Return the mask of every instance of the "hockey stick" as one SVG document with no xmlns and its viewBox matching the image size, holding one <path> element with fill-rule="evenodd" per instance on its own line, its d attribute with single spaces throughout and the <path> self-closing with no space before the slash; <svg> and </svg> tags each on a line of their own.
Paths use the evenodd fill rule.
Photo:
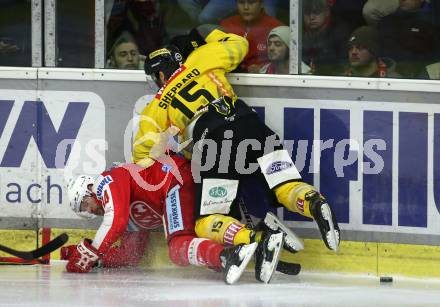
<svg viewBox="0 0 440 307">
<path fill-rule="evenodd" d="M 25 260 L 21 258 L 13 257 L 0 257 L 0 265 L 24 265 L 43 264 L 49 264 L 49 262 L 48 260 L 40 259 L 36 259 L 29 261 Z"/>
<path fill-rule="evenodd" d="M 29 261 L 36 259 L 42 256 L 50 253 L 54 251 L 64 245 L 68 240 L 68 236 L 65 232 L 57 237 L 46 244 L 32 251 L 18 251 L 2 245 L 0 243 L 0 251 L 2 251 L 23 259 Z"/>
</svg>

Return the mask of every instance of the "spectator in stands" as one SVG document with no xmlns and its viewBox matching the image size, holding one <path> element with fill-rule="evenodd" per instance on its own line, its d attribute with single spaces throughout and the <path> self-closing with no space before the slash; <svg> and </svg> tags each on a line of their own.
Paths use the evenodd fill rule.
<svg viewBox="0 0 440 307">
<path fill-rule="evenodd" d="M 327 2 L 331 8 L 331 13 L 333 17 L 343 21 L 349 28 L 349 32 L 365 24 L 365 22 L 362 15 L 362 11 L 365 4 L 368 0 L 327 0 Z M 307 2 L 308 0 L 304 1 Z M 383 1 L 389 1 L 385 0 Z"/>
<path fill-rule="evenodd" d="M 217 23 L 221 20 L 235 13 L 236 9 L 236 0 L 177 0 L 180 6 L 191 18 L 196 25 L 211 23 Z M 288 1 L 280 0 L 265 0 L 265 10 L 267 14 L 273 17 L 277 15 L 277 11 L 288 10 Z"/>
<path fill-rule="evenodd" d="M 185 11 L 195 24 L 195 25 L 211 23 L 217 23 L 221 20 L 231 15 L 235 12 L 236 8 L 235 0 L 177 0 L 177 1 L 181 8 Z"/>
<path fill-rule="evenodd" d="M 269 62 L 264 65 L 260 70 L 260 73 L 275 74 L 289 74 L 289 63 L 290 29 L 288 26 L 280 26 L 275 28 L 268 34 L 267 41 L 267 46 L 268 56 Z M 301 73 L 306 74 L 310 72 L 310 68 L 302 62 Z"/>
<path fill-rule="evenodd" d="M 32 66 L 31 47 L 31 3 L 25 0 L 17 0 L 13 1 L 9 0 L 0 0 L 0 66 Z"/>
<path fill-rule="evenodd" d="M 266 39 L 269 32 L 276 27 L 282 25 L 280 21 L 266 14 L 264 8 L 264 0 L 236 0 L 238 15 L 233 16 L 223 20 L 220 24 L 227 31 L 247 38 L 249 42 L 249 52 L 239 67 L 237 71 L 253 73 L 258 73 L 264 63 L 268 62 L 267 53 Z"/>
<path fill-rule="evenodd" d="M 433 63 L 426 66 L 423 70 L 418 76 L 419 79 L 434 79 L 439 80 L 440 78 L 440 62 L 435 62 L 437 63 Z"/>
<path fill-rule="evenodd" d="M 140 61 L 139 49 L 132 35 L 128 32 L 124 31 L 118 38 L 110 50 L 107 63 L 107 68 L 128 69 L 143 69 L 143 62 Z"/>
<path fill-rule="evenodd" d="M 376 26 L 380 20 L 384 17 L 393 13 L 398 9 L 400 0 L 368 0 L 365 4 L 363 8 L 363 15 L 366 22 L 370 25 Z"/>
<path fill-rule="evenodd" d="M 113 46 L 114 43 L 122 31 L 128 31 L 133 34 L 137 45 L 141 54 L 147 54 L 161 46 L 163 42 L 164 33 L 163 16 L 163 11 L 161 10 L 160 1 L 156 0 L 127 0 L 123 1 L 115 1 L 107 25 L 107 47 Z"/>
<path fill-rule="evenodd" d="M 435 28 L 433 21 L 433 11 L 430 3 L 424 0 L 400 0 L 399 7 L 396 12 L 383 18 L 378 25 L 378 29 L 380 29 L 381 41 L 383 44 L 383 54 L 394 59 L 399 62 L 398 70 L 404 76 L 410 78 L 415 77 L 428 63 L 432 62 L 437 48 Z"/>
<path fill-rule="evenodd" d="M 303 30 L 302 60 L 311 68 L 313 74 L 324 75 L 335 75 L 345 58 L 345 42 L 347 41 L 350 31 L 347 24 L 335 17 L 331 15 L 330 4 L 325 0 L 308 0 L 304 2 L 303 11 L 303 19 L 304 23 Z"/>
<path fill-rule="evenodd" d="M 20 49 L 17 45 L 17 43 L 13 39 L 5 37 L 0 37 L 0 54 L 2 55 L 13 54 L 19 51 Z"/>
<path fill-rule="evenodd" d="M 57 21 L 56 24 L 56 49 L 55 66 L 60 67 L 91 68 L 95 66 L 95 22 L 94 18 L 95 14 L 95 8 L 94 1 L 84 0 L 78 0 L 74 1 L 57 1 L 56 10 Z"/>
<path fill-rule="evenodd" d="M 346 76 L 367 77 L 384 77 L 397 78 L 401 76 L 395 71 L 396 63 L 388 58 L 382 58 L 378 56 L 380 47 L 379 36 L 378 31 L 373 26 L 362 26 L 353 32 L 348 41 L 348 56 L 349 68 L 342 74 Z"/>
</svg>

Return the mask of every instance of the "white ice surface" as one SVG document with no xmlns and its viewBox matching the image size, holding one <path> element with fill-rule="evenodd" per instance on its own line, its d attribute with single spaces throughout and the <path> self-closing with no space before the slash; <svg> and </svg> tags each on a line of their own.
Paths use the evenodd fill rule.
<svg viewBox="0 0 440 307">
<path fill-rule="evenodd" d="M 289 276 L 276 273 L 270 284 L 263 284 L 256 281 L 252 272 L 246 272 L 237 284 L 233 285 L 224 284 L 220 273 L 202 269 L 154 270 L 129 269 L 117 270 L 101 270 L 87 274 L 70 274 L 65 272 L 64 263 L 60 261 L 51 265 L 14 266 L 0 265 L 0 306 L 40 306 L 44 307 L 55 306 L 107 306 L 111 307 L 140 306 L 205 307 L 238 306 L 242 307 L 305 306 L 366 306 L 370 307 L 393 306 L 440 306 L 440 281 L 409 279 L 395 277 L 393 284 L 380 284 L 378 277 L 310 273 L 301 273 L 297 276 Z"/>
</svg>

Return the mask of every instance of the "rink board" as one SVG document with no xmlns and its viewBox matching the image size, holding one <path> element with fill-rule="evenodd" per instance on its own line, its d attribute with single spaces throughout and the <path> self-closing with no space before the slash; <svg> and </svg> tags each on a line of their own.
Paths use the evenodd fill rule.
<svg viewBox="0 0 440 307">
<path fill-rule="evenodd" d="M 357 253 L 371 255 L 373 272 L 378 272 L 381 267 L 401 269 L 417 272 L 436 272 L 428 265 L 435 256 L 440 234 L 439 208 L 440 204 L 440 165 L 434 158 L 440 155 L 440 83 L 433 81 L 416 81 L 379 79 L 329 78 L 310 76 L 231 75 L 230 79 L 240 97 L 253 106 L 266 123 L 280 135 L 304 179 L 320 189 L 336 212 L 344 239 L 351 242 L 345 247 L 353 252 L 337 256 L 356 259 Z M 81 173 L 97 174 L 115 162 L 129 161 L 132 135 L 136 125 L 136 117 L 155 92 L 153 84 L 140 72 L 118 72 L 106 70 L 59 69 L 6 69 L 0 70 L 0 229 L 26 229 L 32 233 L 42 227 L 63 228 L 96 229 L 100 220 L 89 222 L 80 220 L 73 215 L 66 201 L 65 187 L 70 176 Z M 327 263 L 323 256 L 318 268 L 306 265 L 308 252 L 313 253 L 310 258 L 326 254 L 313 244 L 319 236 L 315 224 L 279 208 L 278 215 L 302 237 L 311 239 L 309 248 L 298 256 L 308 269 L 335 269 L 335 262 Z M 417 258 L 428 267 L 413 270 L 411 265 L 393 265 L 407 260 L 402 255 L 415 256 L 410 248 L 420 249 L 426 258 Z M 261 200 L 257 190 L 252 192 L 248 201 Z M 357 271 L 360 264 L 353 260 L 350 271 Z M 252 214 L 261 217 L 263 210 Z M 412 247 L 404 244 L 423 244 Z M 358 269 L 371 272 L 362 266 Z M 371 267 L 367 260 L 364 266 Z"/>
<path fill-rule="evenodd" d="M 305 239 L 305 250 L 295 254 L 283 253 L 281 259 L 288 262 L 300 263 L 304 272 L 328 272 L 349 273 L 376 276 L 402 276 L 422 278 L 440 278 L 440 268 L 438 264 L 440 260 L 440 247 L 436 246 L 402 244 L 343 241 L 337 254 L 327 250 L 321 240 L 311 239 Z M 169 259 L 165 236 L 160 232 L 153 232 L 150 237 L 150 241 L 146 249 L 145 254 L 140 266 L 149 269 L 159 269 L 178 268 Z M 35 231 L 21 230 L 0 230 L 0 243 L 21 250 L 31 250 L 35 248 L 37 240 L 41 243 L 41 230 L 39 237 Z M 94 230 L 63 229 L 52 229 L 50 236 L 54 237 L 65 231 L 69 236 L 69 240 L 65 245 L 76 244 L 83 238 L 93 238 Z M 50 260 L 60 260 L 59 250 L 50 255 Z M 0 257 L 11 257 L 7 253 L 0 252 Z M 252 262 L 247 269 L 252 269 Z"/>
</svg>

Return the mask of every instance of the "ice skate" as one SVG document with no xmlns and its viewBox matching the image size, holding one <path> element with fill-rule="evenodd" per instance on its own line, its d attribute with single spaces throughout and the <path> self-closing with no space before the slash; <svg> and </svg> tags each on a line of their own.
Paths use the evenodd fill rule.
<svg viewBox="0 0 440 307">
<path fill-rule="evenodd" d="M 318 199 L 310 201 L 310 211 L 314 219 L 318 225 L 320 231 L 325 244 L 330 250 L 337 252 L 340 241 L 340 230 L 337 223 L 336 219 L 328 203 L 323 200 L 319 198 L 319 193 L 315 196 Z"/>
<path fill-rule="evenodd" d="M 284 248 L 291 252 L 296 252 L 304 249 L 304 242 L 291 230 L 286 226 L 278 219 L 276 215 L 269 211 L 264 219 L 264 225 L 268 227 L 273 233 L 280 232 L 285 233 L 284 242 Z"/>
<path fill-rule="evenodd" d="M 237 246 L 226 248 L 224 250 L 220 256 L 222 261 L 223 270 L 224 276 L 224 280 L 226 284 L 233 284 L 238 281 L 245 269 L 254 254 L 258 244 L 255 242 L 247 245 L 243 244 Z"/>
<path fill-rule="evenodd" d="M 280 232 L 276 233 L 264 232 L 255 254 L 255 273 L 256 279 L 260 281 L 265 283 L 269 283 L 272 277 L 274 272 L 277 267 L 284 241 L 284 233 Z"/>
</svg>

